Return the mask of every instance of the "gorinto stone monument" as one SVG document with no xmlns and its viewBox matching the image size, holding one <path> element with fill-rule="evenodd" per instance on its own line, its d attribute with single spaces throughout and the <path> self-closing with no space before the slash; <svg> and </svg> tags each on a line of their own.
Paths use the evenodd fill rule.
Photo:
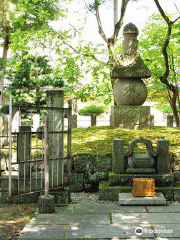
<svg viewBox="0 0 180 240">
<path fill-rule="evenodd" d="M 141 106 L 146 100 L 148 92 L 145 84 L 142 79 L 144 78 L 148 78 L 151 76 L 151 72 L 144 63 L 141 57 L 137 52 L 138 48 L 138 42 L 137 37 L 139 33 L 137 28 L 134 24 L 130 23 L 124 27 L 123 33 L 124 39 L 122 43 L 123 53 L 115 64 L 111 73 L 111 78 L 114 79 L 113 89 L 113 93 L 115 105 L 111 109 L 111 126 L 116 127 L 131 128 L 144 128 L 150 126 L 153 118 L 150 114 L 150 107 L 145 106 Z"/>
</svg>

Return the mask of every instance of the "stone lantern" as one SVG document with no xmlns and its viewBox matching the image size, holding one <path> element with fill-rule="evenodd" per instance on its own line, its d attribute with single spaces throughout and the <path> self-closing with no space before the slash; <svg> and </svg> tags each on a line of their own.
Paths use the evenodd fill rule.
<svg viewBox="0 0 180 240">
<path fill-rule="evenodd" d="M 113 86 L 113 93 L 115 105 L 111 109 L 111 126 L 115 127 L 134 128 L 139 128 L 150 127 L 152 120 L 152 116 L 150 116 L 150 107 L 145 106 L 141 106 L 146 100 L 148 92 L 145 84 L 142 79 L 144 78 L 148 78 L 151 76 L 151 72 L 144 63 L 141 57 L 137 52 L 138 48 L 138 41 L 137 37 L 139 33 L 138 28 L 134 24 L 130 23 L 124 27 L 123 32 L 124 39 L 122 43 L 123 53 L 115 64 L 111 73 L 111 77 L 114 81 Z"/>
</svg>

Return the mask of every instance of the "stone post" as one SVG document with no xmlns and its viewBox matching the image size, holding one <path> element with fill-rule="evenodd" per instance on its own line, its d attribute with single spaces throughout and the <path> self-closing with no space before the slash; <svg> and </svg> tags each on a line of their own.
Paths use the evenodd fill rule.
<svg viewBox="0 0 180 240">
<path fill-rule="evenodd" d="M 167 126 L 169 127 L 173 127 L 173 115 L 167 115 Z"/>
<path fill-rule="evenodd" d="M 49 159 L 54 159 L 54 160 L 49 160 L 49 175 L 50 187 L 56 187 L 56 186 L 61 184 L 62 183 L 63 173 L 63 163 L 62 159 L 58 160 L 55 160 L 55 159 L 63 157 L 63 134 L 61 133 L 49 133 Z M 49 109 L 48 113 L 49 121 L 49 132 L 58 131 L 62 131 L 64 123 L 62 122 L 64 121 L 63 116 L 63 110 L 57 109 Z M 47 107 L 54 107 L 63 108 L 64 104 L 64 95 L 62 90 L 49 90 L 47 91 L 46 92 L 46 99 Z"/>
<path fill-rule="evenodd" d="M 72 116 L 72 128 L 77 128 L 77 115 L 75 114 L 73 115 Z"/>
<path fill-rule="evenodd" d="M 93 114 L 91 116 L 91 127 L 96 126 L 96 124 L 97 116 Z"/>
<path fill-rule="evenodd" d="M 166 174 L 171 173 L 171 164 L 169 154 L 169 140 L 167 140 L 163 138 L 162 138 L 160 139 L 159 139 L 157 143 L 158 147 L 157 165 L 158 174 Z"/>
<path fill-rule="evenodd" d="M 119 136 L 117 136 L 117 138 L 113 140 L 113 164 L 112 169 L 113 173 L 120 174 L 120 173 L 124 173 L 124 141 L 122 138 L 121 140 Z"/>
<path fill-rule="evenodd" d="M 22 178 L 29 178 L 30 176 L 30 163 L 20 163 L 22 161 L 27 161 L 31 160 L 31 126 L 23 125 L 19 127 L 19 133 L 17 137 L 17 159 L 19 163 L 19 177 Z"/>
</svg>

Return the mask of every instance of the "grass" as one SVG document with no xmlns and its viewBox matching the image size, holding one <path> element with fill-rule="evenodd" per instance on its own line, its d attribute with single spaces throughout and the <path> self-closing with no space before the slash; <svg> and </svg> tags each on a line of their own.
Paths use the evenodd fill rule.
<svg viewBox="0 0 180 240">
<path fill-rule="evenodd" d="M 6 240 L 7 239 L 11 239 L 15 240 L 19 238 L 20 233 L 25 225 L 25 224 L 29 223 L 30 219 L 34 216 L 34 212 L 35 212 L 37 208 L 37 204 L 0 204 L 0 233 L 3 232 L 4 234 L 3 238 L 2 239 Z M 1 239 L 1 235 L 0 238 Z"/>
<path fill-rule="evenodd" d="M 112 146 L 113 138 L 114 140 L 118 134 L 121 138 L 125 140 L 125 149 L 127 150 L 129 144 L 131 140 L 137 138 L 141 136 L 150 140 L 152 140 L 153 145 L 156 150 L 156 143 L 159 138 L 164 137 L 170 141 L 170 151 L 174 153 L 180 152 L 180 128 L 162 127 L 151 127 L 150 129 L 136 130 L 123 129 L 107 127 L 93 127 L 89 128 L 79 128 L 73 129 L 72 134 L 72 155 L 79 154 L 101 154 L 99 155 L 110 153 L 112 152 Z M 142 152 L 145 149 L 144 146 L 140 146 Z"/>
</svg>

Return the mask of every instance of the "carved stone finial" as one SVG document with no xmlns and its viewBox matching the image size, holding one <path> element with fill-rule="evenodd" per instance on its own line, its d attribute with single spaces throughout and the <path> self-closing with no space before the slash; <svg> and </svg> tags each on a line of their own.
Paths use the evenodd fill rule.
<svg viewBox="0 0 180 240">
<path fill-rule="evenodd" d="M 123 54 L 126 55 L 135 55 L 137 54 L 138 46 L 138 42 L 137 37 L 139 33 L 139 31 L 137 27 L 132 23 L 130 23 L 126 25 L 123 30 L 124 39 L 122 43 L 123 50 Z"/>
<path fill-rule="evenodd" d="M 123 31 L 123 35 L 129 34 L 133 34 L 137 36 L 138 34 L 139 36 L 139 31 L 137 27 L 132 23 L 131 22 L 129 23 L 124 27 Z"/>
</svg>

